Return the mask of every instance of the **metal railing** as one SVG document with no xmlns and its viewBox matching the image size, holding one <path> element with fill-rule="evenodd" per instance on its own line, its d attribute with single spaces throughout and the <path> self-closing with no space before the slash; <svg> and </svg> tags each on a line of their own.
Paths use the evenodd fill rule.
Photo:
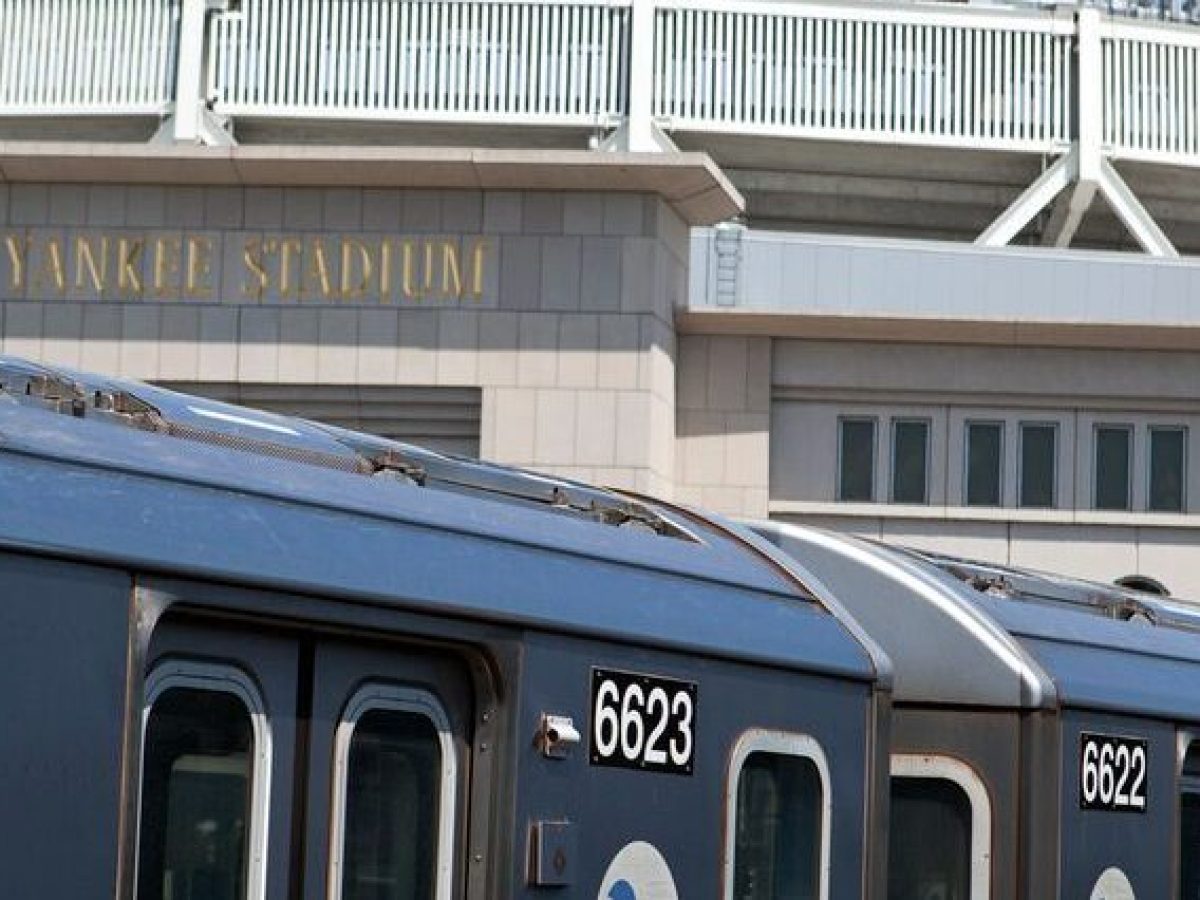
<svg viewBox="0 0 1200 900">
<path fill-rule="evenodd" d="M 1105 25 L 1102 33 L 1103 81 L 1102 136 L 1107 151 L 1114 157 L 1184 165 L 1200 165 L 1200 33 L 1190 29 L 1113 22 Z"/>
<path fill-rule="evenodd" d="M 722 2 L 718 0 L 663 0 L 657 11 L 655 111 L 671 128 L 886 141 L 995 147 L 1048 152 L 1065 145 L 1071 137 L 1072 22 L 1051 17 L 980 15 L 974 10 L 820 5 L 804 3 Z"/>
<path fill-rule="evenodd" d="M 212 24 L 213 61 L 208 89 L 217 113 L 234 115 L 547 124 L 611 126 L 627 109 L 630 3 L 589 0 L 253 0 L 241 16 L 214 17 Z"/>
<path fill-rule="evenodd" d="M 0 0 L 0 115 L 111 114 L 162 114 L 173 101 L 180 4 L 179 0 Z"/>
</svg>

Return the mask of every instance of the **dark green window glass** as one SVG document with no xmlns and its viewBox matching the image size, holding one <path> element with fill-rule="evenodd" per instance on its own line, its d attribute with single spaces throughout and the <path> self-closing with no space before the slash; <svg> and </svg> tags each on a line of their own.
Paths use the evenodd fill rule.
<svg viewBox="0 0 1200 900">
<path fill-rule="evenodd" d="M 343 863 L 342 900 L 430 900 L 434 897 L 441 780 L 441 749 L 438 733 L 428 718 L 419 714 L 377 708 L 364 714 L 358 721 L 351 740 L 347 770 Z"/>
<path fill-rule="evenodd" d="M 893 424 L 892 483 L 892 502 L 919 504 L 927 502 L 929 424 L 925 421 L 897 420 Z"/>
<path fill-rule="evenodd" d="M 971 811 L 969 799 L 958 785 L 946 779 L 893 777 L 891 781 L 891 797 L 888 890 L 888 900 L 925 900 L 936 897 L 940 900 L 969 900 L 971 851 Z"/>
<path fill-rule="evenodd" d="M 1154 511 L 1179 512 L 1184 511 L 1185 433 L 1182 428 L 1152 427 L 1150 431 L 1150 467 L 1149 508 Z"/>
<path fill-rule="evenodd" d="M 246 894 L 248 837 L 251 820 L 252 726 L 246 706 L 231 693 L 171 687 L 155 701 L 146 723 L 139 844 L 138 899 L 145 900 L 243 900 Z"/>
<path fill-rule="evenodd" d="M 968 423 L 966 432 L 967 462 L 966 505 L 998 506 L 1002 503 L 1001 490 L 1001 480 L 1003 425 L 999 423 Z"/>
<path fill-rule="evenodd" d="M 874 494 L 875 421 L 866 419 L 844 419 L 839 421 L 839 469 L 838 500 L 872 502 Z"/>
<path fill-rule="evenodd" d="M 1055 506 L 1057 443 L 1057 427 L 1052 424 L 1027 424 L 1020 427 L 1020 468 L 1019 505 L 1023 507 L 1042 508 L 1051 508 Z"/>
<path fill-rule="evenodd" d="M 733 900 L 813 900 L 818 896 L 820 863 L 822 791 L 819 774 L 813 761 L 805 757 L 759 752 L 747 756 L 738 778 L 735 836 Z"/>
<path fill-rule="evenodd" d="M 1095 461 L 1094 504 L 1096 509 L 1107 510 L 1126 510 L 1130 508 L 1131 429 L 1124 426 L 1098 426 L 1095 433 L 1096 447 Z"/>
</svg>

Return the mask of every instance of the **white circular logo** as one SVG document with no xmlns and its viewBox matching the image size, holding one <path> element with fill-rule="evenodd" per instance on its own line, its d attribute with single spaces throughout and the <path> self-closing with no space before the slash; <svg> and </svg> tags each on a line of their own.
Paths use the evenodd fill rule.
<svg viewBox="0 0 1200 900">
<path fill-rule="evenodd" d="M 1091 893 L 1090 900 L 1136 900 L 1132 886 L 1127 876 L 1119 868 L 1110 867 L 1102 873 Z"/>
<path fill-rule="evenodd" d="M 597 900 L 678 900 L 677 890 L 666 860 L 654 846 L 646 842 L 638 841 L 624 846 L 612 860 L 603 878 Z"/>
</svg>

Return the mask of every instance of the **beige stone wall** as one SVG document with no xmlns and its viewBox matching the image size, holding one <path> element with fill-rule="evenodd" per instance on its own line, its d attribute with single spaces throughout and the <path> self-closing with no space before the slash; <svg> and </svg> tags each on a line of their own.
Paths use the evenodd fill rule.
<svg viewBox="0 0 1200 900">
<path fill-rule="evenodd" d="M 731 515 L 767 517 L 769 495 L 771 339 L 759 337 L 680 335 L 677 384 L 677 441 L 676 498 Z"/>
<path fill-rule="evenodd" d="M 326 384 L 480 386 L 483 392 L 481 452 L 485 458 L 669 497 L 673 486 L 675 445 L 675 335 L 672 315 L 686 291 L 687 227 L 663 201 L 648 194 L 594 193 L 122 187 L 110 185 L 15 185 L 0 191 L 0 234 L 31 240 L 41 254 L 57 234 L 69 251 L 73 234 L 152 240 L 160 234 L 202 234 L 215 248 L 211 295 L 200 301 L 173 294 L 74 296 L 74 284 L 59 294 L 47 276 L 15 290 L 9 269 L 0 272 L 0 326 L 4 353 L 147 380 Z M 384 235 L 429 235 L 466 244 L 482 236 L 494 251 L 482 298 L 366 299 L 348 297 L 245 295 L 244 241 L 275 234 L 377 241 Z M 73 281 L 73 260 L 65 260 L 67 281 Z M 30 258 L 28 275 L 42 263 Z"/>
</svg>

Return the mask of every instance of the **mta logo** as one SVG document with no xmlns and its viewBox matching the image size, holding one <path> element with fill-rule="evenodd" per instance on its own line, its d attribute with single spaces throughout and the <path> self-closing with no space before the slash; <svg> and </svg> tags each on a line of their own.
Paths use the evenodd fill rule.
<svg viewBox="0 0 1200 900">
<path fill-rule="evenodd" d="M 637 896 L 635 891 L 631 884 L 623 879 L 615 882 L 610 889 L 608 896 L 608 900 L 637 900 Z"/>
</svg>

